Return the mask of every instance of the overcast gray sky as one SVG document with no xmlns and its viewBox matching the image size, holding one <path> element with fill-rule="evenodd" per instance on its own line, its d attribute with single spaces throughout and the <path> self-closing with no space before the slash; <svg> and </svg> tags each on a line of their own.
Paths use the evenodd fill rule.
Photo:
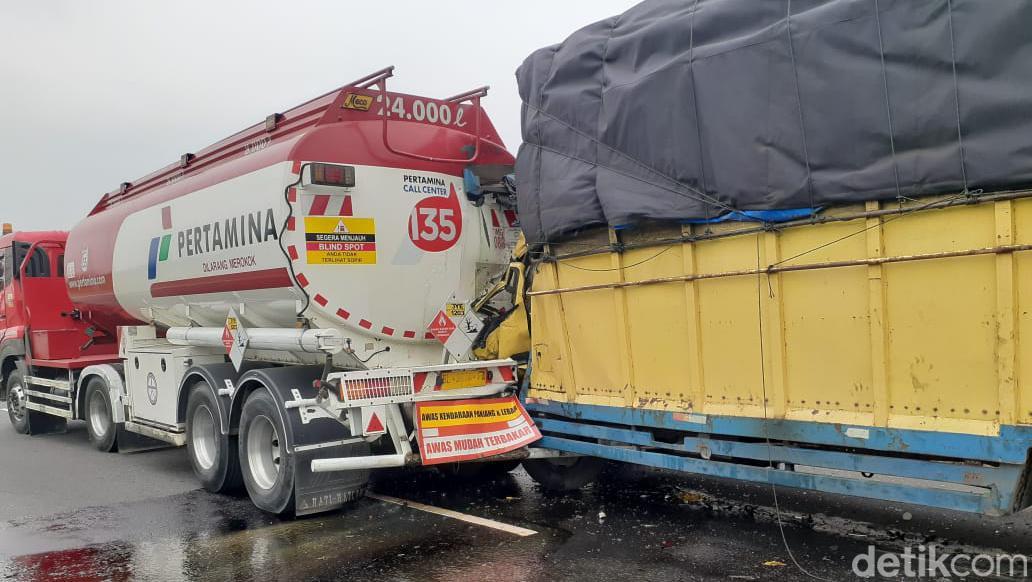
<svg viewBox="0 0 1032 582">
<path fill-rule="evenodd" d="M 519 103 L 513 71 L 532 50 L 561 41 L 577 28 L 625 10 L 634 0 L 522 0 L 509 2 L 462 0 L 406 1 L 258 1 L 0 0 L 0 207 L 0 222 L 12 222 L 17 229 L 68 229 L 89 211 L 102 194 L 247 126 L 376 69 L 396 64 L 392 90 L 441 97 L 489 83 L 492 89 L 484 104 L 511 152 L 519 146 Z"/>
</svg>

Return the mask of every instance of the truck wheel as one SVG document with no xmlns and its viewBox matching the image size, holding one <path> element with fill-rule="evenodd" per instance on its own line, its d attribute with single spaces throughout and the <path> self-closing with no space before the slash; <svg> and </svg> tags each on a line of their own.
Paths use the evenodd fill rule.
<svg viewBox="0 0 1032 582">
<path fill-rule="evenodd" d="M 24 392 L 25 385 L 22 374 L 19 370 L 12 371 L 7 380 L 6 387 L 7 396 L 6 401 L 9 418 L 16 432 L 20 434 L 29 434 L 29 420 L 28 415 L 29 411 L 25 408 L 26 396 Z"/>
<path fill-rule="evenodd" d="M 294 510 L 294 455 L 289 449 L 284 437 L 286 433 L 279 408 L 270 393 L 264 389 L 258 389 L 250 394 L 244 404 L 241 415 L 239 437 L 239 460 L 245 486 L 253 503 L 261 510 L 278 515 L 292 514 Z"/>
<path fill-rule="evenodd" d="M 9 417 L 17 433 L 25 434 L 43 434 L 64 432 L 66 428 L 66 419 L 40 412 L 29 410 L 26 405 L 28 398 L 23 373 L 19 370 L 15 370 L 8 376 L 7 387 L 7 400 Z"/>
<path fill-rule="evenodd" d="M 523 461 L 523 466 L 529 475 L 546 490 L 561 492 L 577 490 L 594 481 L 597 477 L 604 465 L 604 460 L 592 457 L 559 457 L 561 458 L 527 460 Z"/>
<path fill-rule="evenodd" d="M 206 382 L 201 381 L 193 385 L 189 393 L 186 414 L 187 442 L 187 451 L 195 474 L 207 492 L 222 493 L 239 490 L 242 483 L 240 463 L 236 437 L 222 434 L 219 421 L 219 407 L 211 390 Z"/>
<path fill-rule="evenodd" d="M 118 426 L 114 423 L 107 383 L 101 378 L 95 376 L 90 378 L 86 385 L 85 400 L 87 427 L 89 439 L 95 448 L 103 452 L 111 452 L 117 450 L 117 442 Z"/>
</svg>

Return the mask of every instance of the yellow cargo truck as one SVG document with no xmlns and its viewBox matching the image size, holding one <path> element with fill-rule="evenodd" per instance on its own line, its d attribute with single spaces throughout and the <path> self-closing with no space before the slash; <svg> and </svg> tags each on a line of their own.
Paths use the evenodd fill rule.
<svg viewBox="0 0 1032 582">
<path fill-rule="evenodd" d="M 965 195 L 840 207 L 816 217 L 766 227 L 742 222 L 639 228 L 622 231 L 601 228 L 544 248 L 526 296 L 530 298 L 532 367 L 524 396 L 545 437 L 540 445 L 588 457 L 527 462 L 531 475 L 556 488 L 578 487 L 593 478 L 601 458 L 726 477 L 993 514 L 1007 513 L 1025 507 L 1028 456 L 1032 443 L 1032 350 L 1021 350 L 1021 337 L 1032 337 L 1032 191 Z"/>
<path fill-rule="evenodd" d="M 509 316 L 483 344 L 504 356 L 519 349 L 518 319 L 529 320 L 526 408 L 538 419 L 542 446 L 579 455 L 526 461 L 529 474 L 547 486 L 563 490 L 589 482 L 605 458 L 723 477 L 991 514 L 1005 514 L 1030 505 L 1029 453 L 1032 448 L 1032 349 L 1021 347 L 1032 338 L 1032 39 L 1013 23 L 1032 20 L 1031 3 L 962 0 L 889 3 L 824 0 L 799 5 L 730 0 L 690 3 L 644 0 L 621 15 L 583 27 L 559 44 L 536 50 L 518 68 L 523 140 L 516 162 L 515 193 L 527 253 L 506 279 L 518 299 Z"/>
</svg>

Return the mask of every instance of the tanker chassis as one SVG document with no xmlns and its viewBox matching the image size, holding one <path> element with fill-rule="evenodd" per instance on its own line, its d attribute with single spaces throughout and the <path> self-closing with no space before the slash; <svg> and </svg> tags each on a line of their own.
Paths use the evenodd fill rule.
<svg viewBox="0 0 1032 582">
<path fill-rule="evenodd" d="M 485 293 L 505 270 L 518 232 L 511 189 L 504 182 L 514 163 L 480 105 L 486 87 L 439 101 L 386 91 L 392 69 L 385 69 L 282 113 L 111 192 L 70 232 L 16 233 L 0 238 L 3 298 L 0 308 L 0 367 L 9 415 L 18 432 L 36 434 L 63 430 L 67 419 L 85 419 L 90 440 L 101 451 L 115 451 L 131 432 L 186 448 L 196 474 L 206 490 L 221 492 L 244 486 L 257 507 L 276 514 L 304 514 L 334 509 L 363 492 L 370 469 L 493 460 L 477 469 L 511 470 L 541 435 L 515 396 L 517 363 L 510 359 L 478 361 L 470 356 L 471 343 L 488 318 L 499 315 Z"/>
</svg>

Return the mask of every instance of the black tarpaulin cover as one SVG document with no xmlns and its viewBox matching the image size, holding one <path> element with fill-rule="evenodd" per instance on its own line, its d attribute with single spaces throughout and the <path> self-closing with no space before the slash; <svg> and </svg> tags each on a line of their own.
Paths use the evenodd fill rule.
<svg viewBox="0 0 1032 582">
<path fill-rule="evenodd" d="M 626 226 L 646 219 L 671 220 L 709 219 L 731 211 L 803 208 L 973 189 L 998 190 L 1032 183 L 1032 2 L 1024 0 L 647 0 L 618 16 L 584 27 L 561 44 L 534 51 L 516 72 L 523 105 L 523 139 L 516 165 L 520 219 L 529 242 L 543 242 L 591 225 Z"/>
</svg>

